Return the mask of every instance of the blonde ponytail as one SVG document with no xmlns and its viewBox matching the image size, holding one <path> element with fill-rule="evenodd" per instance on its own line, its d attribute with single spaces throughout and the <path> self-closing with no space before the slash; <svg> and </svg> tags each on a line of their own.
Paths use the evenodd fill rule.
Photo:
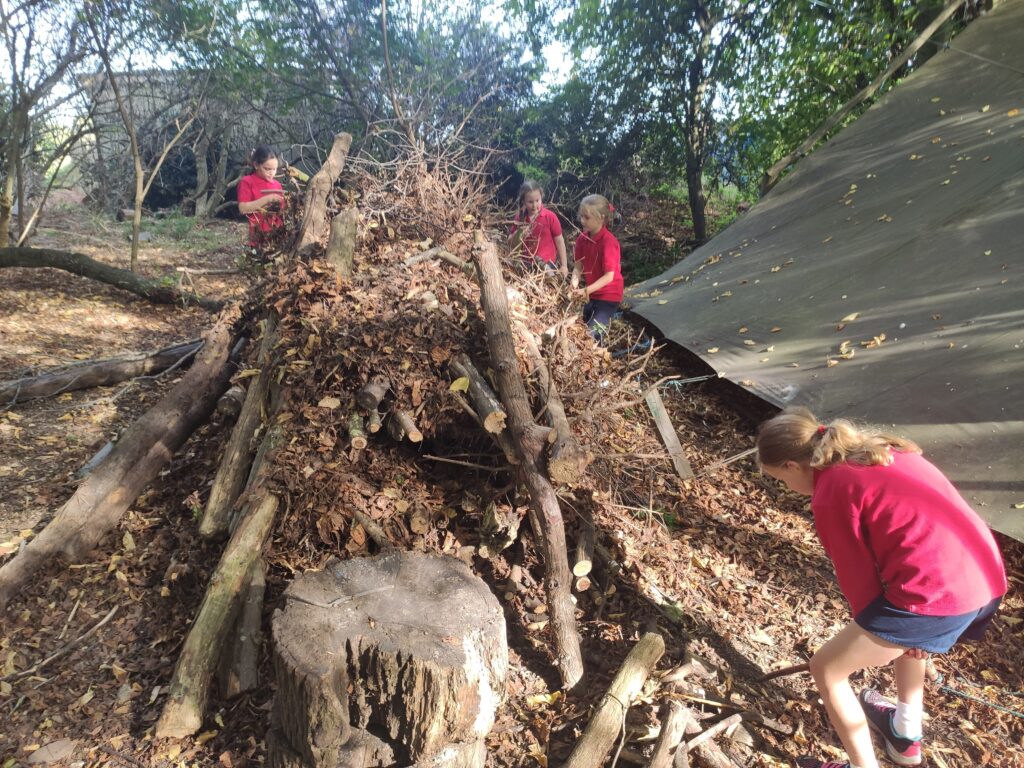
<svg viewBox="0 0 1024 768">
<path fill-rule="evenodd" d="M 861 465 L 883 465 L 891 463 L 891 451 L 920 453 L 920 448 L 912 441 L 872 428 L 859 428 L 846 419 L 838 419 L 822 425 L 808 408 L 795 407 L 786 409 L 761 425 L 757 439 L 758 459 L 763 465 L 777 466 L 789 461 L 803 462 L 816 469 L 844 462 Z"/>
</svg>

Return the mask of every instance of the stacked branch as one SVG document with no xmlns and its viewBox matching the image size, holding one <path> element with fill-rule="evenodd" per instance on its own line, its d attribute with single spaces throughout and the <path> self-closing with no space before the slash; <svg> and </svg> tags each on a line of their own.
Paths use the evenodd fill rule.
<svg viewBox="0 0 1024 768">
<path fill-rule="evenodd" d="M 231 370 L 232 329 L 239 317 L 238 308 L 228 308 L 204 337 L 204 345 L 191 368 L 163 399 L 128 429 L 107 457 L 87 478 L 41 533 L 0 570 L 0 607 L 4 606 L 40 567 L 61 555 L 74 562 L 85 558 L 99 543 L 196 428 L 209 418 L 219 398 L 227 388 Z"/>
<path fill-rule="evenodd" d="M 556 654 L 563 685 L 567 689 L 575 688 L 582 680 L 584 671 L 570 588 L 572 576 L 569 567 L 563 518 L 552 483 L 541 471 L 542 454 L 546 442 L 547 430 L 534 422 L 526 389 L 518 369 L 505 286 L 495 246 L 485 241 L 474 246 L 474 258 L 478 273 L 490 357 L 496 376 L 498 388 L 506 412 L 514 446 L 520 461 L 518 467 L 530 496 L 531 519 L 544 560 L 546 593 L 555 637 Z"/>
</svg>

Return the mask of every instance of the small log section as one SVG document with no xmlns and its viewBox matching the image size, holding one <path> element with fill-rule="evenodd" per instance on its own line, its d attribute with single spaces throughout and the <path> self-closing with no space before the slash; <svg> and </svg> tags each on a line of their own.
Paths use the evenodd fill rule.
<svg viewBox="0 0 1024 768">
<path fill-rule="evenodd" d="M 646 633 L 630 652 L 573 750 L 562 768 L 591 768 L 602 765 L 623 727 L 623 721 L 633 698 L 639 694 L 645 682 L 664 653 L 665 649 L 663 638 L 655 633 Z"/>
<path fill-rule="evenodd" d="M 356 244 L 357 232 L 358 211 L 354 208 L 346 208 L 340 212 L 332 219 L 328 243 L 324 257 L 332 264 L 340 277 L 345 281 L 351 277 L 353 270 L 353 261 Z"/>
<path fill-rule="evenodd" d="M 538 376 L 538 380 L 548 422 L 553 430 L 549 437 L 551 444 L 548 460 L 548 474 L 552 481 L 561 484 L 575 484 L 581 480 L 591 460 L 590 455 L 580 446 L 571 430 L 564 407 L 542 355 L 533 336 L 527 329 L 521 327 L 521 333 L 532 366 Z"/>
<path fill-rule="evenodd" d="M 529 492 L 534 528 L 544 558 L 546 595 L 555 637 L 555 651 L 563 687 L 572 690 L 582 681 L 584 674 L 580 642 L 571 595 L 572 577 L 569 568 L 564 522 L 553 486 L 539 466 L 548 431 L 534 422 L 527 392 L 517 366 L 506 290 L 495 245 L 486 241 L 479 231 L 473 251 L 480 286 L 490 358 L 496 374 L 498 387 L 508 418 L 513 443 L 520 459 L 519 468 Z"/>
<path fill-rule="evenodd" d="M 158 304 L 196 304 L 210 311 L 220 311 L 225 302 L 202 298 L 194 294 L 180 291 L 159 281 L 153 281 L 142 278 L 130 271 L 117 268 L 93 259 L 85 254 L 44 248 L 24 247 L 0 248 L 0 268 L 7 267 L 40 268 L 47 267 L 59 269 L 119 288 Z"/>
<path fill-rule="evenodd" d="M 506 415 L 497 397 L 475 365 L 465 355 L 461 355 L 451 362 L 452 369 L 458 376 L 468 379 L 469 383 L 468 394 L 484 428 L 487 432 L 495 434 L 502 432 L 506 425 Z"/>
<path fill-rule="evenodd" d="M 677 756 L 677 751 L 684 735 L 684 731 L 687 720 L 686 708 L 679 701 L 668 701 L 663 707 L 661 713 L 661 730 L 649 763 L 647 768 L 675 768 L 677 763 L 684 766 L 688 765 L 685 748 L 682 749 L 682 754 Z"/>
<path fill-rule="evenodd" d="M 574 565 L 572 571 L 575 577 L 587 577 L 591 572 L 593 567 L 596 538 L 596 532 L 591 511 L 584 505 L 579 511 L 580 520 Z"/>
<path fill-rule="evenodd" d="M 260 371 L 253 379 L 247 391 L 241 412 L 232 432 L 218 468 L 199 529 L 200 535 L 209 539 L 219 539 L 227 536 L 231 510 L 246 481 L 253 458 L 252 442 L 256 432 L 262 422 L 273 371 L 271 367 L 271 357 L 277 340 L 275 319 L 271 315 L 263 323 L 263 337 L 257 360 Z"/>
<path fill-rule="evenodd" d="M 72 561 L 82 560 L 95 548 L 194 430 L 209 418 L 221 394 L 228 388 L 232 329 L 239 316 L 237 308 L 231 307 L 223 313 L 213 328 L 204 336 L 205 342 L 192 367 L 166 395 L 127 430 L 107 457 L 84 481 L 41 533 L 0 569 L 0 610 L 39 569 L 60 554 Z"/>
<path fill-rule="evenodd" d="M 202 340 L 196 339 L 167 347 L 158 351 L 80 363 L 57 371 L 0 383 L 0 405 L 8 406 L 20 402 L 88 388 L 108 386 L 136 377 L 154 375 L 171 367 L 183 365 L 196 354 L 202 345 Z"/>
<path fill-rule="evenodd" d="M 356 401 L 360 406 L 369 411 L 375 411 L 391 387 L 389 381 L 383 377 L 375 377 L 360 389 L 356 394 Z"/>
<path fill-rule="evenodd" d="M 339 133 L 335 135 L 332 148 L 324 164 L 311 179 L 307 188 L 303 216 L 294 250 L 299 255 L 306 253 L 312 246 L 320 241 L 327 217 L 327 204 L 329 195 L 342 170 L 352 142 L 352 136 L 347 133 Z"/>
<path fill-rule="evenodd" d="M 483 768 L 486 756 L 484 742 L 504 698 L 508 661 L 504 615 L 493 593 L 463 562 L 451 557 L 416 552 L 391 552 L 375 556 L 332 562 L 325 570 L 303 574 L 284 592 L 284 606 L 273 618 L 273 647 L 276 682 L 268 765 L 310 768 L 409 765 L 438 768 Z"/>
<path fill-rule="evenodd" d="M 669 417 L 663 401 L 656 387 L 651 387 L 645 395 L 645 399 L 675 469 L 680 478 L 685 480 L 694 478 L 694 474 L 679 441 L 674 427 Z"/>
</svg>

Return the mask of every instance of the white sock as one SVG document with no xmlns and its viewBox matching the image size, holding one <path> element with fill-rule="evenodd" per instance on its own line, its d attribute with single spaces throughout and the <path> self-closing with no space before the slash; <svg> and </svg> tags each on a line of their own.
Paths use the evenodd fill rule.
<svg viewBox="0 0 1024 768">
<path fill-rule="evenodd" d="M 893 721 L 893 727 L 896 734 L 902 738 L 919 739 L 922 732 L 922 711 L 920 707 L 915 707 L 898 700 Z"/>
</svg>

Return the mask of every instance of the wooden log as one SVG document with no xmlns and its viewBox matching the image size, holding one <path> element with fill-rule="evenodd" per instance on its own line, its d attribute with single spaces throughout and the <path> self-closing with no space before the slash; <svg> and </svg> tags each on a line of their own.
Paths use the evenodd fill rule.
<svg viewBox="0 0 1024 768">
<path fill-rule="evenodd" d="M 394 549 L 394 545 L 391 543 L 383 529 L 379 524 L 359 509 L 353 509 L 352 514 L 353 518 L 363 529 L 380 550 L 385 551 Z"/>
<path fill-rule="evenodd" d="M 486 755 L 483 740 L 492 727 L 498 707 L 504 699 L 508 660 L 503 612 L 487 585 L 458 559 L 425 553 L 397 552 L 330 563 L 325 570 L 303 574 L 284 592 L 284 607 L 273 616 L 273 632 L 276 690 L 271 721 L 279 739 L 307 766 L 342 766 L 345 748 L 366 737 L 367 729 L 405 759 L 398 763 L 449 768 L 482 768 Z"/>
<path fill-rule="evenodd" d="M 119 269 L 93 259 L 85 254 L 51 249 L 21 246 L 17 247 L 0 248 L 0 267 L 42 268 L 47 267 L 59 269 L 119 288 L 158 304 L 194 304 L 211 311 L 219 311 L 224 305 L 223 301 L 202 298 L 194 294 L 182 291 L 161 281 L 147 280 L 130 271 Z"/>
<path fill-rule="evenodd" d="M 246 482 L 253 459 L 252 441 L 262 421 L 272 377 L 274 349 L 277 341 L 276 318 L 271 315 L 262 321 L 263 335 L 257 361 L 260 371 L 249 384 L 241 412 L 226 446 L 214 480 L 199 528 L 200 535 L 208 539 L 218 539 L 227 536 L 232 507 Z"/>
<path fill-rule="evenodd" d="M 329 195 L 343 168 L 352 142 L 352 136 L 347 133 L 339 133 L 335 135 L 332 147 L 324 164 L 311 179 L 307 187 L 303 215 L 294 248 L 295 253 L 303 255 L 314 245 L 320 241 L 327 218 L 327 203 Z"/>
<path fill-rule="evenodd" d="M 412 414 L 407 411 L 396 409 L 391 413 L 391 420 L 401 430 L 402 438 L 395 438 L 400 440 L 404 438 L 414 443 L 422 442 L 423 435 L 415 424 Z"/>
<path fill-rule="evenodd" d="M 688 752 L 695 749 L 699 746 L 708 742 L 720 733 L 740 724 L 741 720 L 741 715 L 737 713 L 729 716 L 703 731 L 696 737 L 687 741 L 684 750 Z"/>
<path fill-rule="evenodd" d="M 553 431 L 549 438 L 551 443 L 547 465 L 548 474 L 552 481 L 561 484 L 574 484 L 579 482 L 591 460 L 590 456 L 579 444 L 570 428 L 563 404 L 544 360 L 533 336 L 525 327 L 520 326 L 520 333 L 532 365 L 538 376 L 541 397 L 544 403 L 547 420 Z"/>
<path fill-rule="evenodd" d="M 464 377 L 469 381 L 468 394 L 482 425 L 487 432 L 496 434 L 502 432 L 506 425 L 506 415 L 497 396 L 477 368 L 467 356 L 461 354 L 451 362 L 452 369 L 458 377 Z"/>
<path fill-rule="evenodd" d="M 246 392 L 246 388 L 240 384 L 233 384 L 221 397 L 218 401 L 215 411 L 226 420 L 233 421 L 239 416 L 244 403 Z"/>
<path fill-rule="evenodd" d="M 359 406 L 368 410 L 376 410 L 387 393 L 391 388 L 390 382 L 385 377 L 375 377 L 356 392 L 356 400 Z"/>
<path fill-rule="evenodd" d="M 347 422 L 347 430 L 352 448 L 359 450 L 366 449 L 368 442 L 364 429 L 363 418 L 358 412 L 354 412 L 349 415 Z"/>
<path fill-rule="evenodd" d="M 73 561 L 81 559 L 94 549 L 193 431 L 208 419 L 221 393 L 228 387 L 232 329 L 240 313 L 234 306 L 223 313 L 214 327 L 204 336 L 205 342 L 192 367 L 169 392 L 126 431 L 106 459 L 86 479 L 45 528 L 0 569 L 0 608 L 4 607 L 36 570 L 61 555 Z"/>
<path fill-rule="evenodd" d="M 645 394 L 645 398 L 660 435 L 678 475 L 682 479 L 692 479 L 694 474 L 679 441 L 674 427 L 671 421 L 657 387 L 651 387 Z"/>
<path fill-rule="evenodd" d="M 584 592 L 590 589 L 592 585 L 592 580 L 589 576 L 584 575 L 575 579 L 575 590 L 578 592 Z"/>
<path fill-rule="evenodd" d="M 594 551 L 596 540 L 596 534 L 592 515 L 589 508 L 583 506 L 579 512 L 580 520 L 578 532 L 575 560 L 572 570 L 573 575 L 579 577 L 587 576 L 593 570 Z"/>
<path fill-rule="evenodd" d="M 251 573 L 253 564 L 261 555 L 263 546 L 270 532 L 279 503 L 276 495 L 263 491 L 252 497 L 220 560 L 178 660 L 163 711 L 155 729 L 156 738 L 182 738 L 196 733 L 201 727 L 208 697 L 210 679 L 229 634 L 226 630 L 237 614 L 247 578 Z"/>
<path fill-rule="evenodd" d="M 407 258 L 403 262 L 403 266 L 410 267 L 422 262 L 435 258 L 440 252 L 446 250 L 440 246 L 435 246 L 433 247 Z"/>
<path fill-rule="evenodd" d="M 369 411 L 366 422 L 367 429 L 371 434 L 375 434 L 381 429 L 382 423 L 379 412 L 374 408 Z"/>
<path fill-rule="evenodd" d="M 488 558 L 506 549 L 514 543 L 518 536 L 521 517 L 512 506 L 504 504 L 499 507 L 493 500 L 484 509 L 482 516 L 480 530 L 480 543 L 479 553 L 481 557 Z"/>
<path fill-rule="evenodd" d="M 679 745 L 683 738 L 687 719 L 684 706 L 680 702 L 669 700 L 661 709 L 661 728 L 648 768 L 675 768 L 674 761 Z M 686 750 L 683 749 L 685 765 L 688 761 L 685 757 Z"/>
<path fill-rule="evenodd" d="M 665 648 L 663 639 L 657 633 L 647 633 L 641 638 L 630 652 L 570 755 L 562 768 L 591 768 L 602 764 L 622 730 L 623 722 L 632 699 L 639 694 L 645 682 L 664 653 Z"/>
<path fill-rule="evenodd" d="M 353 261 L 356 244 L 357 232 L 358 211 L 354 208 L 346 208 L 333 217 L 331 222 L 330 233 L 325 255 L 326 260 L 332 264 L 340 277 L 345 280 L 351 277 L 353 270 Z"/>
<path fill-rule="evenodd" d="M 57 371 L 0 383 L 0 405 L 8 406 L 31 399 L 47 397 L 66 392 L 95 387 L 109 386 L 138 376 L 151 376 L 174 366 L 186 365 L 202 346 L 202 340 L 197 339 L 170 346 L 155 352 L 84 362 Z"/>
<path fill-rule="evenodd" d="M 563 686 L 571 690 L 583 680 L 584 670 L 571 593 L 571 574 L 569 569 L 563 518 L 553 486 L 540 470 L 539 462 L 546 439 L 546 431 L 534 422 L 525 386 L 518 370 L 510 322 L 507 294 L 495 245 L 483 242 L 474 247 L 474 257 L 477 268 L 491 360 L 495 368 L 499 393 L 505 407 L 513 442 L 520 460 L 519 467 L 530 496 L 531 520 L 545 564 L 545 587 L 555 638 L 555 651 Z M 483 234 L 478 232 L 474 237 L 483 241 Z"/>
<path fill-rule="evenodd" d="M 221 657 L 219 675 L 221 697 L 225 699 L 233 698 L 244 692 L 257 689 L 259 682 L 259 653 L 262 642 L 261 629 L 265 584 L 266 563 L 260 558 L 253 563 L 244 592 L 241 608 L 227 644 Z"/>
</svg>

